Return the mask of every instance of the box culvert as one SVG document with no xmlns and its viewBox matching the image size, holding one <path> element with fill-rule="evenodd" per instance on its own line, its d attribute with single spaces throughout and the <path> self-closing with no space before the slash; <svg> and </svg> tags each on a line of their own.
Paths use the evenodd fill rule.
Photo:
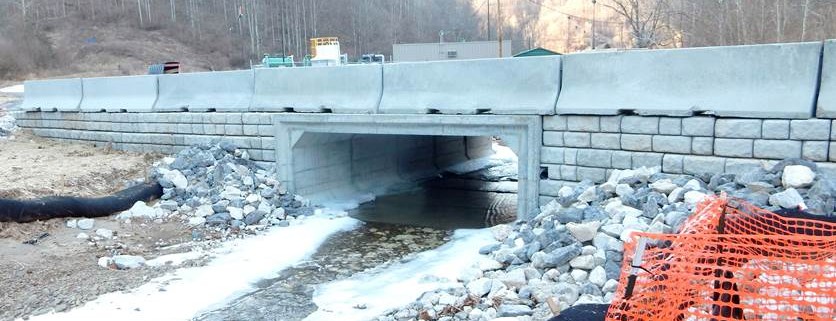
<svg viewBox="0 0 836 321">
<path fill-rule="evenodd" d="M 438 213 L 439 217 L 427 217 L 427 220 L 444 220 L 444 215 L 453 216 L 459 210 L 502 211 L 503 216 L 514 211 L 518 218 L 526 219 L 536 209 L 538 190 L 541 119 L 535 116 L 504 116 L 482 115 L 467 116 L 429 115 L 355 115 L 283 114 L 275 116 L 274 121 L 277 127 L 277 155 L 279 178 L 292 191 L 317 203 L 336 204 L 375 196 L 380 201 L 398 207 L 401 211 L 416 210 L 424 206 L 423 213 Z M 493 154 L 491 137 L 500 137 L 518 157 L 517 180 L 511 187 L 509 182 L 489 182 L 481 185 L 473 180 L 449 174 L 445 169 Z M 415 192 L 418 186 L 425 186 L 422 192 Z M 517 210 L 499 209 L 510 205 Z M 442 195 L 445 202 L 435 203 Z M 449 178 L 440 183 L 438 177 Z"/>
</svg>

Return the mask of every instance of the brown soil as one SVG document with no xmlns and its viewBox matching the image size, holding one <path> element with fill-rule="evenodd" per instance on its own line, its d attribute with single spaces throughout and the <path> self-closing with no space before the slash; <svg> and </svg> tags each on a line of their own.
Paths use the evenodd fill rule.
<svg viewBox="0 0 836 321">
<path fill-rule="evenodd" d="M 66 227 L 66 219 L 55 219 L 43 222 L 25 223 L 0 223 L 0 277 L 0 320 L 7 320 L 74 307 L 96 298 L 100 294 L 133 288 L 172 268 L 168 267 L 120 271 L 100 267 L 97 263 L 99 257 L 120 254 L 140 255 L 148 259 L 171 252 L 165 246 L 191 241 L 190 231 L 179 222 L 144 222 L 135 220 L 131 223 L 120 222 L 110 217 L 96 219 L 93 230 L 84 231 Z M 108 194 L 121 189 L 128 180 L 143 179 L 150 164 L 160 156 L 121 152 L 80 144 L 71 144 L 34 137 L 25 133 L 17 133 L 15 138 L 0 140 L 0 197 L 30 198 L 51 195 L 95 196 Z M 116 234 L 115 239 L 93 240 L 75 238 L 81 231 L 93 237 L 97 228 L 112 229 Z M 22 243 L 46 234 L 34 244 Z"/>
<path fill-rule="evenodd" d="M 90 145 L 65 143 L 37 137 L 23 133 L 17 133 L 15 139 L 0 141 L 0 194 L 0 198 L 31 198 L 50 195 L 87 196 L 100 196 L 109 194 L 123 188 L 131 180 L 144 178 L 147 170 L 153 161 L 159 159 L 159 155 L 129 153 L 101 148 L 94 148 Z"/>
</svg>

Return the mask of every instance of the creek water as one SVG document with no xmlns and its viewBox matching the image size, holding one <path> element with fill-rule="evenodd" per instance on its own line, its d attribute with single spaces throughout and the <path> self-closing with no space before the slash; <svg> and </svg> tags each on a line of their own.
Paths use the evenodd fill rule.
<svg viewBox="0 0 836 321">
<path fill-rule="evenodd" d="M 256 285 L 257 290 L 233 301 L 225 307 L 199 315 L 195 320 L 211 321 L 230 320 L 301 320 L 318 308 L 312 301 L 315 285 L 345 279 L 357 273 L 384 265 L 406 261 L 415 253 L 434 249 L 449 241 L 454 229 L 476 229 L 486 227 L 485 218 L 487 209 L 499 199 L 512 199 L 516 204 L 516 194 L 509 193 L 515 189 L 508 184 L 481 187 L 484 191 L 462 189 L 462 185 L 473 184 L 454 179 L 428 182 L 419 188 L 401 193 L 379 197 L 374 201 L 362 204 L 356 209 L 349 211 L 349 215 L 364 222 L 361 226 L 351 231 L 339 232 L 329 237 L 311 258 L 279 273 L 276 277 L 263 280 Z"/>
<path fill-rule="evenodd" d="M 192 319 L 204 321 L 237 320 L 302 320 L 317 310 L 329 307 L 318 307 L 313 300 L 316 285 L 332 283 L 371 271 L 385 270 L 389 265 L 405 264 L 420 252 L 433 250 L 451 241 L 455 229 L 481 229 L 491 224 L 485 214 L 498 212 L 503 216 L 500 221 L 514 220 L 516 213 L 516 163 L 503 160 L 474 172 L 456 174 L 448 173 L 443 177 L 425 182 L 411 190 L 377 197 L 374 201 L 361 204 L 348 212 L 350 216 L 363 222 L 357 229 L 335 233 L 325 241 L 310 259 L 282 271 L 273 278 L 264 279 L 256 284 L 256 291 L 234 300 L 224 307 L 204 313 Z M 358 305 L 355 309 L 362 310 L 366 306 Z"/>
</svg>

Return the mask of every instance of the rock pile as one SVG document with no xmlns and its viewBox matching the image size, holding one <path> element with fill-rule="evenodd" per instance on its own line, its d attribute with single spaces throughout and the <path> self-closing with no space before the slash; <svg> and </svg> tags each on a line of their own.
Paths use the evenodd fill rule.
<svg viewBox="0 0 836 321">
<path fill-rule="evenodd" d="M 19 128 L 16 125 L 16 119 L 10 115 L 4 115 L 0 117 L 0 137 L 4 137 L 11 136 L 13 132 Z"/>
<path fill-rule="evenodd" d="M 150 174 L 151 178 L 159 182 L 165 191 L 161 200 L 152 206 L 139 202 L 130 209 L 118 215 L 119 220 L 140 217 L 154 219 L 162 219 L 172 217 L 180 218 L 192 227 L 206 227 L 221 230 L 240 230 L 248 226 L 264 226 L 271 225 L 288 226 L 294 218 L 313 214 L 314 209 L 308 206 L 308 202 L 300 197 L 288 194 L 285 188 L 275 179 L 274 170 L 259 169 L 250 159 L 246 152 L 229 143 L 222 142 L 218 144 L 203 144 L 188 148 L 171 157 L 166 158 L 152 169 Z"/>
<path fill-rule="evenodd" d="M 378 320 L 436 319 L 441 320 L 491 320 L 498 317 L 507 317 L 522 320 L 546 320 L 555 312 L 577 304 L 611 302 L 618 284 L 624 244 L 633 230 L 661 233 L 676 233 L 700 201 L 708 195 L 724 192 L 770 210 L 804 208 L 817 215 L 834 215 L 834 196 L 836 192 L 836 180 L 818 174 L 814 163 L 801 160 L 785 160 L 768 169 L 760 168 L 740 175 L 726 174 L 705 175 L 698 177 L 662 174 L 657 169 L 615 170 L 607 182 L 596 186 L 588 181 L 560 189 L 556 198 L 541 208 L 541 213 L 531 221 L 492 227 L 496 243 L 485 246 L 480 251 L 488 259 L 463 272 L 459 278 L 460 286 L 456 288 L 426 293 L 410 305 L 381 316 Z"/>
</svg>

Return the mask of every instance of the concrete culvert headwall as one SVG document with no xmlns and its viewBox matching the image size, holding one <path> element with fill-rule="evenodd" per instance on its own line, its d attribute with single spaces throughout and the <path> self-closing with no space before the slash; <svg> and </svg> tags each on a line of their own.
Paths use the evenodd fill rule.
<svg viewBox="0 0 836 321">
<path fill-rule="evenodd" d="M 289 189 L 316 202 L 322 203 L 346 201 L 369 195 L 378 196 L 411 189 L 428 180 L 437 177 L 453 166 L 492 155 L 492 137 L 501 137 L 518 156 L 516 213 L 530 213 L 536 209 L 536 195 L 541 125 L 539 116 L 516 116 L 504 117 L 492 116 L 396 115 L 347 115 L 339 116 L 318 114 L 283 114 L 273 117 L 277 127 L 278 174 Z"/>
</svg>

